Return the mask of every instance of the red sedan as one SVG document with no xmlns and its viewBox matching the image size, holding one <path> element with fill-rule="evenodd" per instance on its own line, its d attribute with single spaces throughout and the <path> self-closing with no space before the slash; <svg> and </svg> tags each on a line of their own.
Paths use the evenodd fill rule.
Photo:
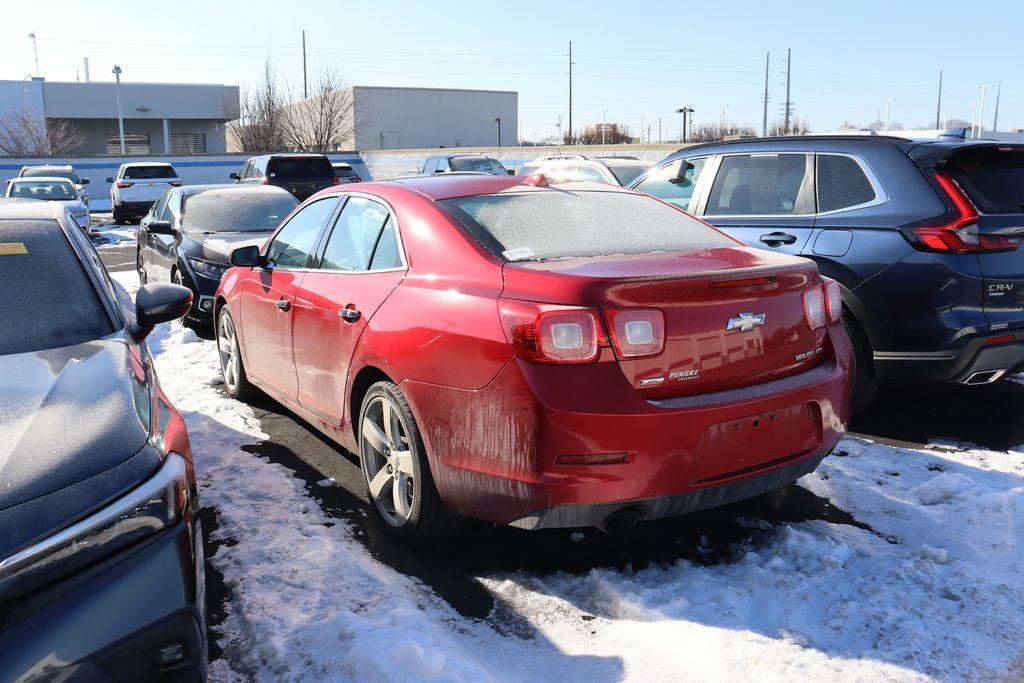
<svg viewBox="0 0 1024 683">
<path fill-rule="evenodd" d="M 425 540 L 451 529 L 464 516 L 529 529 L 590 526 L 619 532 L 640 520 L 677 515 L 750 497 L 790 483 L 815 468 L 846 429 L 851 349 L 840 323 L 839 285 L 822 279 L 812 261 L 748 248 L 667 203 L 621 188 L 584 182 L 549 186 L 543 178 L 464 176 L 402 179 L 326 189 L 300 205 L 263 247 L 236 249 L 216 300 L 217 337 L 227 392 L 241 398 L 258 386 L 344 447 L 359 454 L 373 508 L 391 531 L 410 540 Z"/>
</svg>

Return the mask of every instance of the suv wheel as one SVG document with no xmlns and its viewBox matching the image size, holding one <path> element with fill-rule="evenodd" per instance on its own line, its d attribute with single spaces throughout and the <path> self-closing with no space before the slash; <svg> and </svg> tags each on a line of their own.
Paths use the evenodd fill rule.
<svg viewBox="0 0 1024 683">
<path fill-rule="evenodd" d="M 877 393 L 879 386 L 879 380 L 874 367 L 872 348 L 866 334 L 850 312 L 844 308 L 842 316 L 842 323 L 851 340 L 854 353 L 853 384 L 850 398 L 852 415 L 855 416 L 865 411 L 869 406 Z"/>
<path fill-rule="evenodd" d="M 116 225 L 123 225 L 127 222 L 123 214 L 116 205 L 112 208 L 112 216 L 113 220 Z"/>
<path fill-rule="evenodd" d="M 387 530 L 394 535 L 410 542 L 426 542 L 451 533 L 459 528 L 462 520 L 445 509 L 433 482 L 422 439 L 407 400 L 396 384 L 382 380 L 371 386 L 364 398 L 358 424 L 360 460 L 372 508 Z"/>
</svg>

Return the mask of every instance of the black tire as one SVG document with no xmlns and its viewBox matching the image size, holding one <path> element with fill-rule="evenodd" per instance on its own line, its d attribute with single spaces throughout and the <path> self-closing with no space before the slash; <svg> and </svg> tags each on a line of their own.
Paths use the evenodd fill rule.
<svg viewBox="0 0 1024 683">
<path fill-rule="evenodd" d="M 880 382 L 876 372 L 873 360 L 873 350 L 865 332 L 849 311 L 844 308 L 842 316 L 842 323 L 852 343 L 854 355 L 853 382 L 850 399 L 852 416 L 856 416 L 864 412 L 868 408 L 878 392 Z"/>
<path fill-rule="evenodd" d="M 449 512 L 444 506 L 433 481 L 423 441 L 407 399 L 397 385 L 389 381 L 380 381 L 371 386 L 364 397 L 357 426 L 361 465 L 371 508 L 386 530 L 394 536 L 411 543 L 425 543 L 456 532 L 464 525 L 465 519 Z M 385 414 L 376 412 L 385 405 L 389 406 L 390 414 L 395 420 L 387 434 L 379 424 Z M 382 476 L 383 485 L 378 484 L 378 496 L 374 495 L 372 481 Z M 399 499 L 403 501 L 406 511 L 399 509 Z"/>
<path fill-rule="evenodd" d="M 181 323 L 185 326 L 198 331 L 203 330 L 204 325 L 192 317 L 192 312 L 198 308 L 199 295 L 193 286 L 185 280 L 181 273 L 181 270 L 176 268 L 173 272 L 172 277 L 173 284 L 185 287 L 192 292 L 193 301 L 193 305 L 189 312 L 181 318 Z"/>
<path fill-rule="evenodd" d="M 122 212 L 115 206 L 112 209 L 112 216 L 113 220 L 116 225 L 124 225 L 126 222 L 125 218 Z"/>
<path fill-rule="evenodd" d="M 234 398 L 243 401 L 250 400 L 256 393 L 256 387 L 248 381 L 239 348 L 237 330 L 227 305 L 223 305 L 218 314 L 216 329 L 216 337 L 225 393 Z M 231 370 L 229 374 L 229 363 L 234 363 Z M 227 329 L 225 325 L 230 327 L 230 335 Z M 231 348 L 229 355 L 227 346 Z"/>
<path fill-rule="evenodd" d="M 137 251 L 137 272 L 139 277 L 140 285 L 144 285 L 148 283 L 148 279 L 142 260 L 141 250 L 140 247 Z"/>
</svg>

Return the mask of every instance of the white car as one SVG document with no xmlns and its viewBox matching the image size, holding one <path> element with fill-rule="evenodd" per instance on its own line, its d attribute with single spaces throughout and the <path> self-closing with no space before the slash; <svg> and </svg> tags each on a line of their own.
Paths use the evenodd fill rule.
<svg viewBox="0 0 1024 683">
<path fill-rule="evenodd" d="M 590 157 L 582 155 L 553 155 L 539 158 L 524 164 L 519 174 L 528 175 L 535 173 L 542 173 L 550 180 L 558 182 L 587 181 L 626 186 L 652 166 L 652 162 L 644 161 L 632 156 L 602 156 Z"/>
<path fill-rule="evenodd" d="M 65 206 L 75 221 L 83 231 L 89 232 L 89 211 L 76 190 L 74 183 L 65 178 L 55 177 L 18 177 L 10 180 L 7 185 L 5 196 L 12 198 L 41 200 L 59 203 Z"/>
<path fill-rule="evenodd" d="M 50 178 L 55 177 L 68 179 L 74 184 L 79 195 L 86 206 L 89 206 L 89 195 L 84 186 L 91 183 L 90 178 L 80 177 L 72 165 L 25 165 L 21 169 L 17 177 L 45 177 Z"/>
<path fill-rule="evenodd" d="M 183 184 L 172 165 L 165 162 L 131 162 L 120 165 L 116 177 L 106 179 L 111 185 L 111 207 L 114 221 L 118 224 L 124 224 L 131 218 L 139 218 L 146 215 L 155 202 L 171 187 L 177 187 Z"/>
</svg>

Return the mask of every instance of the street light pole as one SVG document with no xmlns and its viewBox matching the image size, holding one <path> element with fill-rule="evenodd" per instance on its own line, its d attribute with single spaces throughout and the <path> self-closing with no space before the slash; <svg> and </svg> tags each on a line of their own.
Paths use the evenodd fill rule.
<svg viewBox="0 0 1024 683">
<path fill-rule="evenodd" d="M 884 132 L 887 133 L 889 132 L 890 118 L 890 111 L 891 105 L 896 99 L 892 97 L 888 97 L 884 99 L 886 107 L 885 108 L 885 113 Z"/>
<path fill-rule="evenodd" d="M 983 131 L 984 112 L 986 92 L 988 88 L 995 87 L 994 84 L 982 84 L 975 87 L 981 88 L 981 95 L 978 116 L 978 125 L 976 137 L 980 137 Z"/>
<path fill-rule="evenodd" d="M 683 115 L 682 131 L 681 138 L 681 143 L 685 144 L 687 140 L 687 116 L 695 111 L 692 107 L 684 107 L 676 110 L 676 112 Z"/>
<path fill-rule="evenodd" d="M 501 117 L 499 116 L 494 118 L 494 122 L 496 123 L 497 129 L 497 146 L 501 148 Z"/>
<path fill-rule="evenodd" d="M 36 76 L 39 77 L 41 76 L 39 65 L 37 44 L 36 35 L 34 32 L 29 32 L 28 37 L 33 41 L 34 56 L 36 71 Z"/>
<path fill-rule="evenodd" d="M 126 154 L 125 138 L 121 103 L 119 93 L 120 77 L 122 70 L 120 66 L 115 65 L 112 72 L 115 76 L 115 97 L 118 121 L 119 130 L 120 152 L 122 156 Z"/>
</svg>

